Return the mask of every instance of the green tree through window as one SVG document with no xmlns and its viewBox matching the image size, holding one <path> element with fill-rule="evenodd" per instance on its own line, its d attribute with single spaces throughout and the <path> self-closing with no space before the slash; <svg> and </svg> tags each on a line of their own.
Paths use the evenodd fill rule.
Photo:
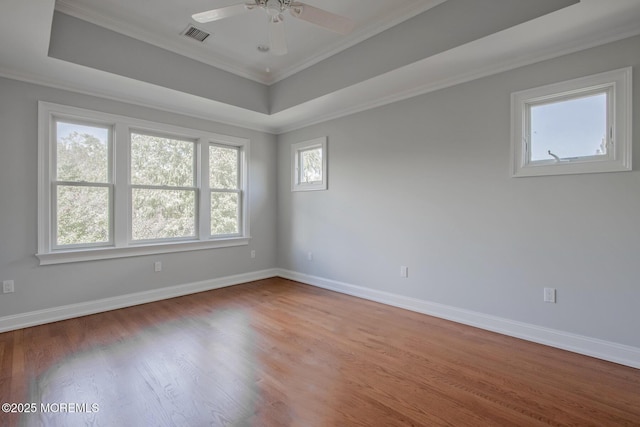
<svg viewBox="0 0 640 427">
<path fill-rule="evenodd" d="M 56 179 L 55 183 L 56 219 L 55 245 L 60 246 L 108 243 L 111 239 L 111 187 L 109 154 L 111 133 L 109 128 L 90 126 L 58 121 L 56 125 L 57 140 L 56 147 Z"/>
</svg>

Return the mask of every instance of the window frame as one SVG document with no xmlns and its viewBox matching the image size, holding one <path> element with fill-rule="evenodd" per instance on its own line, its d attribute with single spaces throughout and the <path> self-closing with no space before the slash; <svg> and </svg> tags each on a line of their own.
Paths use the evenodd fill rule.
<svg viewBox="0 0 640 427">
<path fill-rule="evenodd" d="M 291 191 L 312 191 L 327 190 L 328 186 L 327 168 L 328 159 L 327 146 L 327 137 L 320 137 L 314 139 L 293 144 L 291 147 Z M 309 183 L 305 182 L 301 182 L 300 176 L 301 170 L 300 159 L 302 153 L 320 147 L 322 155 L 322 180 Z"/>
<path fill-rule="evenodd" d="M 38 249 L 36 255 L 42 265 L 126 257 L 248 245 L 250 238 L 249 222 L 248 177 L 249 139 L 159 123 L 69 106 L 39 101 L 38 108 Z M 110 243 L 103 245 L 74 245 L 54 246 L 55 214 L 53 187 L 56 177 L 56 123 L 59 119 L 73 123 L 102 126 L 111 126 L 110 169 L 112 190 Z M 131 221 L 132 211 L 130 169 L 130 136 L 132 132 L 138 132 L 193 141 L 195 145 L 195 158 L 196 212 L 195 237 L 145 240 L 132 240 Z M 240 223 L 240 233 L 232 236 L 210 235 L 209 151 L 208 147 L 210 143 L 237 148 L 240 153 L 241 196 Z"/>
<path fill-rule="evenodd" d="M 632 67 L 620 69 L 516 92 L 511 94 L 511 177 L 522 177 L 628 171 L 632 170 Z M 577 99 L 600 93 L 607 93 L 607 154 L 603 155 L 582 156 L 569 159 L 530 161 L 531 108 L 536 106 Z"/>
</svg>

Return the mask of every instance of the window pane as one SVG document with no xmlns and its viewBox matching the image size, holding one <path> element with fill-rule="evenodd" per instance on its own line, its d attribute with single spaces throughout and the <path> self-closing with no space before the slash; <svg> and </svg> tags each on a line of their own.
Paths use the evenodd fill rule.
<svg viewBox="0 0 640 427">
<path fill-rule="evenodd" d="M 605 92 L 600 94 L 541 105 L 535 105 L 530 108 L 531 128 L 531 161 L 555 159 L 549 152 L 557 156 L 561 159 L 607 154 L 606 142 L 607 126 L 607 96 Z"/>
<path fill-rule="evenodd" d="M 234 147 L 223 147 L 210 145 L 209 157 L 210 183 L 210 188 L 223 189 L 237 189 L 239 184 L 238 179 L 238 172 L 239 150 Z"/>
<path fill-rule="evenodd" d="M 133 133 L 131 133 L 131 182 L 135 185 L 148 185 L 189 187 L 194 186 L 194 169 L 195 147 L 194 142 Z"/>
<path fill-rule="evenodd" d="M 110 215 L 109 188 L 103 187 L 71 186 L 57 185 L 57 217 L 56 222 L 57 226 L 56 245 L 69 245 L 103 243 L 110 241 Z"/>
<path fill-rule="evenodd" d="M 320 147 L 302 151 L 300 153 L 300 183 L 309 183 L 322 181 L 322 149 Z"/>
<path fill-rule="evenodd" d="M 239 224 L 239 213 L 240 209 L 239 202 L 239 193 L 211 192 L 211 235 L 234 234 L 240 233 Z"/>
<path fill-rule="evenodd" d="M 109 129 L 105 127 L 90 126 L 56 121 L 56 132 L 57 138 L 56 145 L 57 163 L 56 161 L 57 180 L 62 181 L 109 183 Z"/>
<path fill-rule="evenodd" d="M 132 193 L 132 240 L 164 239 L 169 238 L 191 237 L 195 236 L 195 213 L 196 207 L 194 190 L 179 190 L 145 189 L 133 188 Z"/>
</svg>

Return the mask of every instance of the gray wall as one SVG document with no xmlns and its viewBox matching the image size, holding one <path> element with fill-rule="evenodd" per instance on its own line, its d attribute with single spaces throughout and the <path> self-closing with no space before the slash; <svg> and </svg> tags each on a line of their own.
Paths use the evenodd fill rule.
<svg viewBox="0 0 640 427">
<path fill-rule="evenodd" d="M 31 311 L 160 288 L 276 267 L 276 257 L 273 249 L 276 241 L 275 199 L 276 189 L 276 136 L 206 121 L 16 81 L 0 78 L 0 280 L 15 279 L 15 294 L 0 294 L 0 317 Z M 252 237 L 249 246 L 198 251 L 48 266 L 39 266 L 35 254 L 37 250 L 37 104 L 39 100 L 74 106 L 241 137 L 250 138 L 250 226 Z M 153 262 L 157 260 L 163 261 L 163 272 L 153 273 Z M 256 259 L 250 258 L 250 249 L 256 249 Z"/>
<path fill-rule="evenodd" d="M 16 293 L 0 296 L 0 317 L 10 315 L 264 269 L 278 267 L 357 285 L 637 347 L 640 343 L 636 328 L 640 321 L 637 303 L 640 299 L 640 227 L 639 166 L 640 107 L 634 111 L 635 172 L 515 179 L 509 177 L 509 94 L 514 91 L 630 65 L 635 67 L 635 81 L 640 82 L 640 36 L 630 39 L 478 80 L 279 136 L 272 135 L 36 85 L 0 78 L 0 280 L 15 279 Z M 41 100 L 250 138 L 251 246 L 39 267 L 36 257 L 37 162 L 37 103 Z M 290 192 L 290 144 L 324 135 L 329 137 L 329 191 L 304 193 Z M 542 287 L 558 287 L 558 304 L 542 303 Z M 409 279 L 399 278 L 399 265 L 409 265 Z M 164 272 L 153 273 L 154 260 L 162 260 Z M 640 85 L 635 84 L 634 101 L 640 101 Z M 250 249 L 257 250 L 257 259 L 249 259 Z M 306 260 L 308 250 L 314 253 L 313 261 Z"/>
<path fill-rule="evenodd" d="M 259 83 L 149 44 L 59 12 L 54 12 L 48 56 L 55 58 L 180 91 L 262 113 L 269 113 L 268 87 Z"/>
<path fill-rule="evenodd" d="M 270 112 L 273 114 L 313 99 L 427 58 L 524 22 L 528 21 L 576 3 L 578 0 L 449 0 L 399 25 L 385 31 L 270 86 Z"/>
<path fill-rule="evenodd" d="M 284 134 L 279 137 L 278 214 L 278 263 L 281 268 L 577 334 L 639 347 L 640 302 L 640 171 L 640 107 L 634 112 L 634 172 L 512 179 L 509 175 L 510 92 L 627 66 L 635 66 L 634 80 L 640 82 L 640 37 L 630 39 L 488 77 L 347 117 Z M 328 135 L 329 169 L 329 191 L 290 192 L 290 144 Z M 558 288 L 558 304 L 543 303 L 543 287 Z M 409 279 L 399 278 L 400 265 L 409 266 Z M 640 106 L 640 84 L 635 84 L 634 103 Z M 308 250 L 314 253 L 313 262 L 306 259 Z"/>
</svg>

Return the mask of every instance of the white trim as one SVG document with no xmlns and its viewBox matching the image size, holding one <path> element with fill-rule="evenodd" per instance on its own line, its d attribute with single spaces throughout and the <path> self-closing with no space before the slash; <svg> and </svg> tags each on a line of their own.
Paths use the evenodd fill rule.
<svg viewBox="0 0 640 427">
<path fill-rule="evenodd" d="M 336 43 L 331 45 L 326 48 L 316 52 L 302 61 L 273 74 L 270 79 L 264 81 L 265 84 L 271 85 L 283 80 L 320 62 L 391 28 L 431 9 L 445 2 L 447 0 L 430 0 L 425 3 L 419 2 L 403 8 L 398 8 L 389 14 L 387 13 L 382 23 L 374 23 L 366 26 L 349 37 L 343 38 Z"/>
<path fill-rule="evenodd" d="M 464 72 L 454 73 L 443 79 L 421 83 L 388 95 L 383 95 L 354 105 L 326 110 L 311 108 L 309 112 L 293 119 L 280 119 L 277 114 L 271 115 L 248 111 L 212 100 L 206 100 L 211 108 L 195 110 L 183 102 L 169 105 L 156 100 L 129 94 L 116 94 L 109 90 L 98 90 L 72 83 L 63 83 L 53 80 L 47 76 L 12 69 L 0 66 L 0 77 L 77 93 L 171 113 L 185 115 L 195 118 L 275 135 L 285 134 L 289 132 L 372 109 L 496 74 L 629 38 L 640 34 L 640 28 L 634 23 L 604 32 L 589 35 L 575 40 L 537 49 L 514 60 L 512 56 L 480 66 L 466 67 Z M 124 77 L 111 75 L 110 79 L 120 79 L 124 82 L 134 81 Z M 378 81 L 379 77 L 369 80 L 376 86 L 385 86 Z M 408 79 L 409 77 L 398 74 L 399 79 Z M 427 71 L 421 71 L 420 76 L 429 75 Z M 302 104 L 291 108 L 299 109 L 307 104 Z M 201 101 L 203 99 L 192 95 L 192 99 Z M 156 93 L 167 88 L 155 88 Z M 398 69 L 386 74 L 399 73 Z M 136 81 L 137 85 L 144 83 Z"/>
<path fill-rule="evenodd" d="M 173 252 L 177 252 L 235 246 L 247 245 L 250 238 L 248 195 L 248 167 L 250 144 L 250 139 L 216 133 L 196 129 L 192 129 L 75 107 L 38 101 L 38 159 L 39 164 L 38 191 L 38 256 L 41 265 L 115 258 Z M 177 240 L 131 241 L 131 225 L 129 220 L 123 221 L 123 215 L 128 219 L 131 202 L 129 198 L 129 188 L 130 134 L 132 130 L 138 132 L 149 132 L 154 135 L 165 134 L 174 137 L 193 141 L 198 148 L 203 143 L 215 143 L 239 148 L 241 153 L 243 211 L 241 221 L 242 235 L 218 237 L 210 236 L 209 223 L 204 224 L 206 228 L 202 229 L 196 223 L 198 234 L 194 239 Z M 85 121 L 89 120 L 111 126 L 113 135 L 116 139 L 113 149 L 116 163 L 122 164 L 112 172 L 116 185 L 116 195 L 121 204 L 116 204 L 113 212 L 116 216 L 111 234 L 117 238 L 107 246 L 74 248 L 66 247 L 54 248 L 52 244 L 51 185 L 53 179 L 50 160 L 54 152 L 54 146 L 51 142 L 52 129 L 54 118 Z M 198 177 L 208 170 L 208 163 L 204 165 L 197 161 Z M 209 209 L 198 200 L 199 209 Z M 196 194 L 206 193 L 196 190 Z"/>
<path fill-rule="evenodd" d="M 174 102 L 170 105 L 149 98 L 126 94 L 116 94 L 111 91 L 97 90 L 93 88 L 83 87 L 77 84 L 63 83 L 51 79 L 46 76 L 32 73 L 20 72 L 0 66 L 0 78 L 4 78 L 17 81 L 104 99 L 124 103 L 131 105 L 190 117 L 220 124 L 231 126 L 245 130 L 250 130 L 277 135 L 278 128 L 267 123 L 268 118 L 267 114 L 251 111 L 213 100 L 206 99 L 208 109 L 197 109 L 187 108 L 183 102 L 178 103 Z M 145 83 L 118 75 L 109 75 L 110 79 L 131 82 L 135 82 L 136 86 Z M 181 96 L 193 97 L 192 99 L 201 101 L 205 99 L 194 95 L 173 91 Z M 159 86 L 154 86 L 155 91 L 172 91 L 170 89 Z"/>
<path fill-rule="evenodd" d="M 640 29 L 634 25 L 629 28 L 621 28 L 614 32 L 605 34 L 602 38 L 598 37 L 586 38 L 558 45 L 520 56 L 516 59 L 511 58 L 495 61 L 487 65 L 475 66 L 469 66 L 463 72 L 450 74 L 447 78 L 430 81 L 387 95 L 378 97 L 359 104 L 350 104 L 346 107 L 335 108 L 314 114 L 307 114 L 301 119 L 284 121 L 272 130 L 276 135 L 285 134 L 290 132 L 373 109 L 476 80 L 530 65 L 560 57 L 639 35 Z M 368 80 L 367 82 L 379 87 L 384 87 L 383 78 L 396 74 L 402 79 L 401 70 L 415 67 L 415 63 Z M 428 71 L 422 70 L 421 75 L 429 75 Z M 301 104 L 292 108 L 300 108 Z"/>
<path fill-rule="evenodd" d="M 53 322 L 137 305 L 274 277 L 281 277 L 325 289 L 428 315 L 565 350 L 640 369 L 640 348 L 602 340 L 489 315 L 481 313 L 381 291 L 284 269 L 273 268 L 263 270 L 174 286 L 80 303 L 0 317 L 0 333 Z"/>
<path fill-rule="evenodd" d="M 535 325 L 445 305 L 368 288 L 279 268 L 278 275 L 281 277 L 338 292 L 432 316 L 526 340 L 640 369 L 640 348 L 625 345 Z"/>
<path fill-rule="evenodd" d="M 134 244 L 124 247 L 110 247 L 84 248 L 77 250 L 56 251 L 40 253 L 36 254 L 40 262 L 39 265 L 47 265 L 78 262 L 140 256 L 167 253 L 173 253 L 248 245 L 250 237 L 227 238 L 221 238 L 206 240 L 183 241 L 155 243 L 150 244 L 148 243 L 138 245 Z"/>
<path fill-rule="evenodd" d="M 232 60 L 228 58 L 224 58 L 220 55 L 211 55 L 208 50 L 190 40 L 172 37 L 163 34 L 150 32 L 140 27 L 117 20 L 83 6 L 73 4 L 67 0 L 57 0 L 55 6 L 55 10 L 66 15 L 82 20 L 114 32 L 171 52 L 203 63 L 241 77 L 263 84 L 267 83 L 262 72 L 247 67 L 239 66 Z M 206 31 L 203 25 L 190 21 L 190 24 Z"/>
<path fill-rule="evenodd" d="M 382 22 L 371 22 L 348 37 L 342 37 L 336 42 L 310 57 L 306 57 L 276 73 L 265 73 L 262 68 L 254 67 L 248 67 L 243 64 L 239 64 L 237 60 L 220 54 L 212 55 L 206 44 L 202 45 L 192 44 L 191 41 L 179 39 L 163 34 L 151 32 L 141 27 L 118 20 L 96 11 L 73 3 L 68 0 L 57 0 L 55 6 L 55 10 L 62 13 L 172 52 L 262 84 L 271 85 L 318 63 L 390 28 L 414 17 L 442 3 L 447 0 L 419 0 L 404 7 L 395 8 L 392 12 L 386 13 Z M 192 23 L 197 27 L 203 28 L 203 25 Z"/>
<path fill-rule="evenodd" d="M 277 269 L 267 269 L 259 271 L 246 273 L 158 289 L 91 301 L 13 315 L 0 317 L 0 333 L 4 332 L 63 320 L 113 310 L 152 302 L 225 287 L 269 278 L 277 275 Z"/>
</svg>

